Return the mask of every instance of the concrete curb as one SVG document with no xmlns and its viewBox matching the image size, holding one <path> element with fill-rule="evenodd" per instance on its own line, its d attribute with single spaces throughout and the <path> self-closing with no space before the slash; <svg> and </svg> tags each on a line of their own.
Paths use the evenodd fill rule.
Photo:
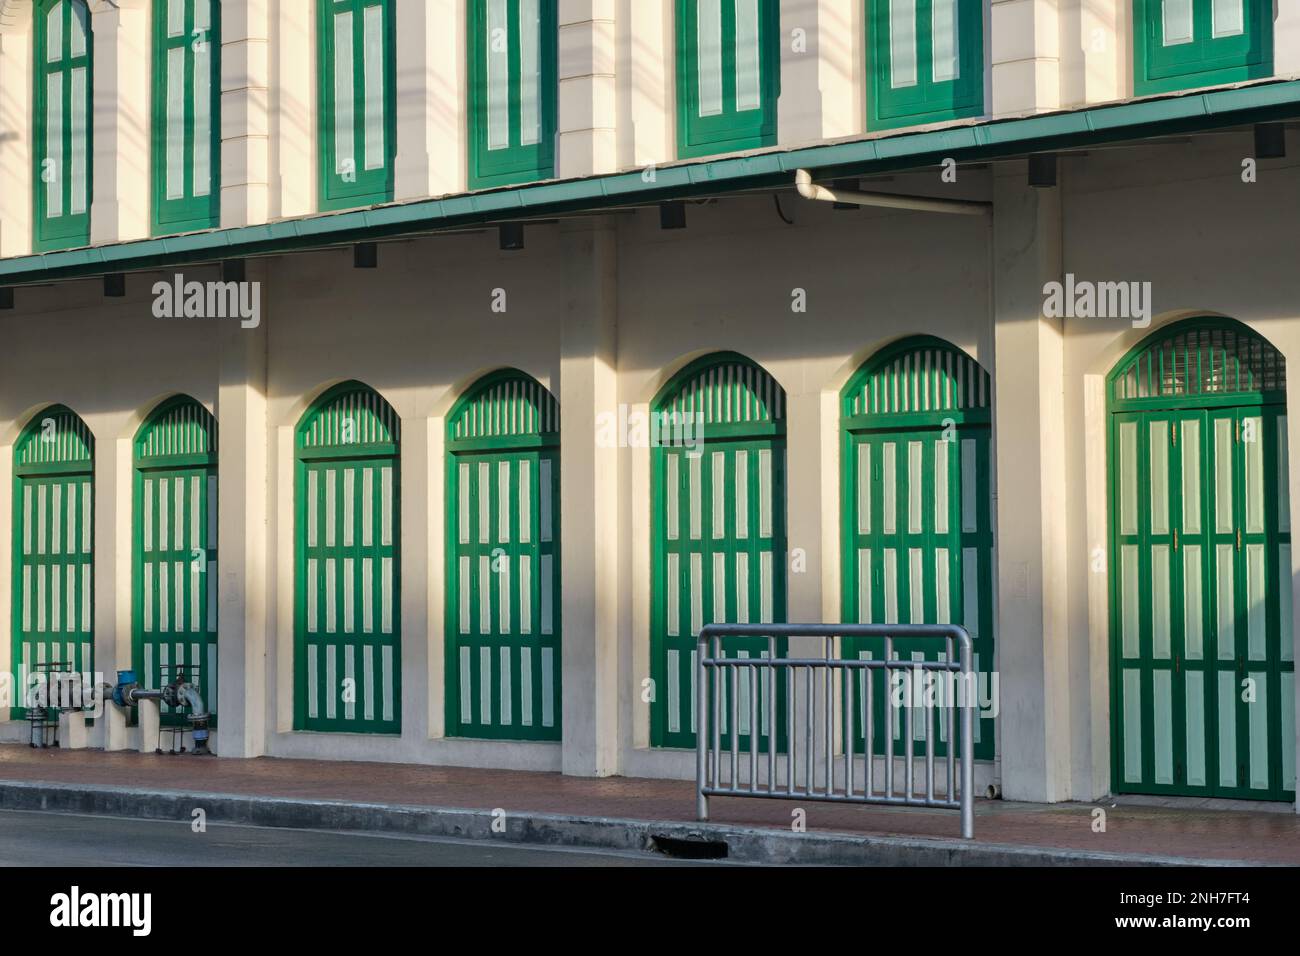
<svg viewBox="0 0 1300 956">
<path fill-rule="evenodd" d="M 903 866 L 1272 866 L 1246 860 L 1211 860 L 934 839 L 814 832 L 796 833 L 780 829 L 719 824 L 645 821 L 504 810 L 504 832 L 494 833 L 491 826 L 502 815 L 492 810 L 344 802 L 200 792 L 29 782 L 0 782 L 0 809 L 76 813 L 156 820 L 191 821 L 194 809 L 203 808 L 208 823 L 337 831 L 378 831 L 417 836 L 492 840 L 529 845 L 650 852 L 664 849 L 664 842 L 725 844 L 725 858 L 736 862 L 761 864 Z"/>
</svg>

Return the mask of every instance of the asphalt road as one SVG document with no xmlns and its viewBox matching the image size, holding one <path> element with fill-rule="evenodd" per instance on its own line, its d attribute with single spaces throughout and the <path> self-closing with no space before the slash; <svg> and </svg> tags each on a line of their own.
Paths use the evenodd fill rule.
<svg viewBox="0 0 1300 956">
<path fill-rule="evenodd" d="M 479 840 L 451 840 L 364 833 L 262 828 L 210 824 L 204 833 L 193 832 L 189 821 L 159 821 L 23 811 L 0 811 L 0 866 L 355 866 L 554 867 L 611 867 L 678 866 L 692 864 L 655 855 L 522 846 Z"/>
</svg>

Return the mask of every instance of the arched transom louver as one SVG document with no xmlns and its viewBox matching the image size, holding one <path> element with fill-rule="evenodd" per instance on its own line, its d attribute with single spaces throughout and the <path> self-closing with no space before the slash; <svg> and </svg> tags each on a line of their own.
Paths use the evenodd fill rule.
<svg viewBox="0 0 1300 956">
<path fill-rule="evenodd" d="M 551 393 L 539 383 L 522 373 L 494 375 L 480 385 L 457 407 L 450 425 L 450 438 L 455 441 L 474 439 L 551 435 L 559 431 L 559 405 Z"/>
<path fill-rule="evenodd" d="M 885 361 L 872 364 L 870 371 L 862 375 L 844 395 L 844 412 L 846 416 L 988 409 L 991 403 L 990 375 L 971 357 L 949 344 L 937 339 L 912 340 Z"/>
<path fill-rule="evenodd" d="M 1116 401 L 1272 393 L 1285 390 L 1286 361 L 1277 349 L 1244 325 L 1226 320 L 1194 320 L 1171 327 L 1166 334 L 1154 336 L 1129 355 L 1112 374 L 1112 398 Z"/>
</svg>

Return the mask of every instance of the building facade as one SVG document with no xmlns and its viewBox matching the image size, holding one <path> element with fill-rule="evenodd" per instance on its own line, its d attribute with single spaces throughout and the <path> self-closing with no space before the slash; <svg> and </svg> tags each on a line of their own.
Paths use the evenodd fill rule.
<svg viewBox="0 0 1300 956">
<path fill-rule="evenodd" d="M 3 739 L 25 740 L 23 687 L 50 661 L 111 675 L 129 667 L 152 686 L 188 668 L 217 715 L 212 748 L 223 757 L 275 755 L 685 778 L 694 774 L 694 637 L 707 621 L 955 622 L 972 631 L 984 700 L 975 735 L 978 792 L 1047 802 L 1127 792 L 1295 801 L 1299 557 L 1290 550 L 1290 500 L 1300 501 L 1285 365 L 1300 355 L 1300 282 L 1294 224 L 1300 209 L 1300 3 L 1295 0 L 788 0 L 240 0 L 0 0 L 0 539 L 0 669 L 12 674 Z M 141 747 L 141 730 L 111 710 L 91 728 L 92 746 Z"/>
</svg>

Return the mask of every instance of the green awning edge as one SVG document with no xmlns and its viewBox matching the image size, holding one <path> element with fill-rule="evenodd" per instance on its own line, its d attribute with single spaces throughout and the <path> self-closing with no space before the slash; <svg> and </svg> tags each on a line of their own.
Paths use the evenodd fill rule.
<svg viewBox="0 0 1300 956">
<path fill-rule="evenodd" d="M 143 271 L 250 256 L 260 256 L 493 223 L 740 190 L 792 185 L 795 170 L 809 168 L 825 179 L 933 166 L 946 158 L 969 162 L 1300 117 L 1300 80 L 1272 80 L 1214 90 L 1190 92 L 1017 118 L 959 122 L 945 127 L 902 131 L 862 139 L 659 166 L 649 182 L 642 170 L 563 181 L 553 181 L 290 219 L 278 222 L 49 252 L 0 260 L 0 286 L 18 286 L 118 272 Z"/>
</svg>

